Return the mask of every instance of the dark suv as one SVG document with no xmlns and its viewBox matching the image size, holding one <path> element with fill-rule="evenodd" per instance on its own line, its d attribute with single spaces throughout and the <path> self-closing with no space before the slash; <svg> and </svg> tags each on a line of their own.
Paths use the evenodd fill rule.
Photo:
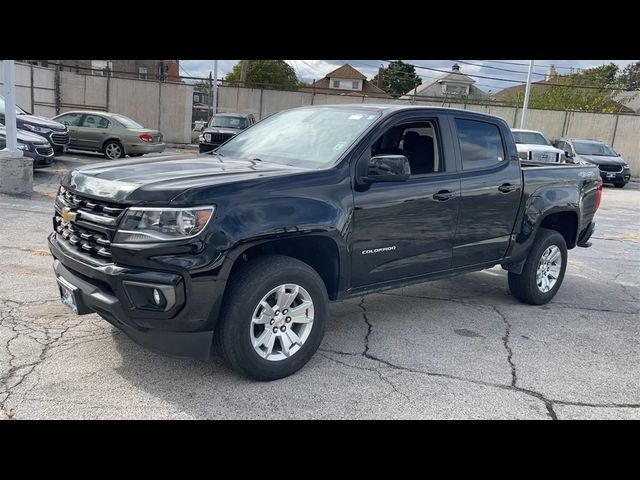
<svg viewBox="0 0 640 480">
<path fill-rule="evenodd" d="M 31 115 L 16 105 L 16 120 L 17 128 L 40 136 L 48 140 L 55 153 L 64 153 L 66 150 L 70 141 L 69 133 L 66 126 L 58 122 L 43 117 Z M 5 106 L 4 97 L 0 96 L 0 123 L 5 123 Z"/>
<path fill-rule="evenodd" d="M 221 113 L 213 116 L 208 126 L 205 127 L 200 137 L 199 150 L 201 154 L 212 150 L 216 148 L 245 129 L 256 123 L 255 118 L 252 114 L 228 113 Z"/>
<path fill-rule="evenodd" d="M 630 181 L 630 168 L 621 156 L 607 144 L 601 141 L 586 139 L 561 138 L 553 143 L 558 148 L 564 150 L 568 162 L 575 163 L 589 163 L 597 165 L 599 170 L 600 175 L 604 183 L 611 183 L 618 188 L 622 188 Z"/>
</svg>

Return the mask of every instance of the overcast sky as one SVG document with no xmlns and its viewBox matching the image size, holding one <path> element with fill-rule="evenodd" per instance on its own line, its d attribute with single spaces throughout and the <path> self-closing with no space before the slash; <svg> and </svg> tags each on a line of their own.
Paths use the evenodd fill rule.
<svg viewBox="0 0 640 480">
<path fill-rule="evenodd" d="M 458 62 L 461 68 L 461 72 L 467 74 L 476 80 L 478 87 L 485 91 L 496 92 L 504 88 L 518 84 L 512 80 L 525 83 L 526 81 L 529 60 L 501 60 L 497 61 L 479 60 L 402 60 L 413 65 L 449 71 L 454 62 Z M 346 63 L 350 64 L 371 79 L 377 72 L 379 65 L 388 65 L 384 60 L 286 60 L 295 70 L 299 79 L 309 82 L 323 77 L 329 72 Z M 554 65 L 560 75 L 570 73 L 572 69 L 584 69 L 613 62 L 622 68 L 636 60 L 535 60 L 533 80 L 542 80 L 550 65 Z M 200 77 L 208 77 L 209 71 L 213 71 L 213 60 L 180 60 L 181 75 Z M 444 73 L 427 69 L 417 68 L 415 72 L 422 77 L 422 83 L 427 83 L 443 75 Z M 239 60 L 219 60 L 219 77 L 224 77 Z M 473 75 L 480 75 L 486 77 L 493 77 L 496 79 L 478 78 Z"/>
</svg>

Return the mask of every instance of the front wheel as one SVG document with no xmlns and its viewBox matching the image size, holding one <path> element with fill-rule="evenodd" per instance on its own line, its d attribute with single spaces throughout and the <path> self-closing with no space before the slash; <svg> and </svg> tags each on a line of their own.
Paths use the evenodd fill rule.
<svg viewBox="0 0 640 480">
<path fill-rule="evenodd" d="M 315 353 L 323 339 L 328 311 L 328 298 L 324 283 L 315 270 L 305 263 L 293 258 L 279 255 L 260 257 L 241 267 L 230 281 L 217 334 L 217 342 L 223 356 L 230 366 L 239 373 L 257 380 L 268 381 L 286 377 L 303 367 Z"/>
<path fill-rule="evenodd" d="M 523 302 L 535 305 L 546 304 L 554 297 L 561 285 L 564 277 L 568 257 L 565 239 L 558 231 L 540 228 L 528 256 L 521 274 L 509 272 L 508 277 L 509 288 L 513 296 Z"/>
</svg>

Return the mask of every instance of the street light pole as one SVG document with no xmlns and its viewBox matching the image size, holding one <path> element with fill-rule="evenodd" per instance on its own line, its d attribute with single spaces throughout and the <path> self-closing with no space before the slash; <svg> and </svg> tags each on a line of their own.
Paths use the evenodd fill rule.
<svg viewBox="0 0 640 480">
<path fill-rule="evenodd" d="M 22 151 L 17 149 L 16 105 L 15 100 L 15 66 L 13 60 L 3 60 L 4 80 L 5 123 L 6 131 L 6 148 L 3 150 L 4 154 L 13 158 L 22 157 Z"/>
<path fill-rule="evenodd" d="M 218 101 L 217 94 L 218 84 L 217 86 L 218 80 L 218 60 L 214 60 L 213 87 L 213 93 L 212 91 L 213 99 L 213 114 L 215 115 L 217 112 L 217 105 Z"/>
<path fill-rule="evenodd" d="M 528 111 L 528 106 L 530 94 L 532 71 L 533 73 L 534 60 L 530 60 L 529 68 L 528 72 L 526 89 L 525 91 L 525 95 L 523 109 L 520 124 L 520 128 L 523 129 L 525 128 L 527 115 Z"/>
</svg>

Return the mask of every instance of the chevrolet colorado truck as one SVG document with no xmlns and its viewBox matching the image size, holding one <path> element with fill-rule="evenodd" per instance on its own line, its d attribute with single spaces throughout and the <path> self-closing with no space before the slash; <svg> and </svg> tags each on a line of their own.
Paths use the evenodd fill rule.
<svg viewBox="0 0 640 480">
<path fill-rule="evenodd" d="M 78 314 L 97 313 L 147 348 L 172 355 L 209 358 L 212 347 L 217 347 L 231 368 L 258 381 L 282 378 L 300 369 L 320 346 L 328 319 L 328 302 L 501 265 L 507 271 L 510 291 L 517 299 L 530 304 L 544 304 L 552 299 L 562 284 L 570 248 L 588 246 L 603 188 L 596 166 L 521 162 L 509 125 L 501 118 L 464 110 L 429 107 L 351 104 L 303 107 L 279 112 L 233 137 L 213 153 L 118 161 L 81 167 L 65 174 L 55 201 L 53 230 L 48 239 L 62 301 Z"/>
</svg>

